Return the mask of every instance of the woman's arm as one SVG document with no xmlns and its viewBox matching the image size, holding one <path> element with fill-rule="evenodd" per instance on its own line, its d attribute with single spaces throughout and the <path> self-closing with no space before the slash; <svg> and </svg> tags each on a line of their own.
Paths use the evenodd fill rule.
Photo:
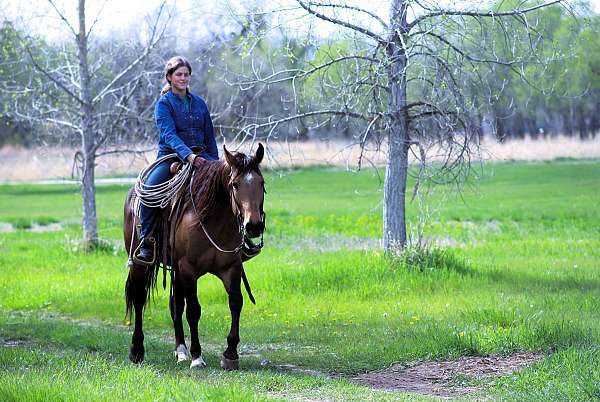
<svg viewBox="0 0 600 402">
<path fill-rule="evenodd" d="M 183 142 L 176 132 L 175 122 L 170 108 L 166 101 L 159 100 L 155 107 L 155 117 L 156 125 L 159 130 L 160 138 L 164 140 L 177 154 L 179 158 L 183 161 L 187 160 L 191 162 L 188 158 L 193 156 L 191 149 Z"/>
</svg>

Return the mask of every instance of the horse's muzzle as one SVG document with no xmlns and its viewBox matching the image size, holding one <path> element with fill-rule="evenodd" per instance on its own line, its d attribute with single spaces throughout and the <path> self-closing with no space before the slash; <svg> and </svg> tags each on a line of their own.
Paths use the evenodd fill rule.
<svg viewBox="0 0 600 402">
<path fill-rule="evenodd" d="M 245 227 L 247 235 L 251 238 L 255 238 L 261 236 L 264 230 L 264 224 L 263 220 L 258 222 L 250 222 L 246 223 Z"/>
</svg>

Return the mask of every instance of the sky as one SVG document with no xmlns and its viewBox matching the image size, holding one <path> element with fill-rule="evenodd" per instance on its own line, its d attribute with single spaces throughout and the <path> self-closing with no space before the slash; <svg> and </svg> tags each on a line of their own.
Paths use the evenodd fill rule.
<svg viewBox="0 0 600 402">
<path fill-rule="evenodd" d="M 95 20 L 94 35 L 123 34 L 128 35 L 142 31 L 150 16 L 161 4 L 163 0 L 87 0 L 86 5 L 86 18 L 88 26 Z M 51 39 L 64 37 L 68 30 L 65 23 L 59 16 L 57 10 L 66 18 L 73 27 L 77 28 L 77 0 L 0 0 L 0 18 L 3 16 L 13 20 L 18 15 L 26 26 Z M 241 0 L 220 1 L 208 0 L 168 0 L 168 6 L 176 5 L 178 25 L 200 30 L 205 29 L 228 29 L 223 21 L 232 21 L 236 14 L 243 14 L 250 2 Z M 389 0 L 353 0 L 349 3 L 371 10 L 386 20 L 389 9 Z M 279 22 L 291 28 L 306 32 L 306 20 L 300 18 L 295 10 L 281 15 Z M 255 0 L 254 4 L 260 4 L 264 7 L 291 9 L 298 8 L 297 3 L 292 0 Z M 486 1 L 423 0 L 424 3 L 447 3 L 453 8 L 461 8 L 485 3 Z M 329 35 L 334 28 L 330 23 L 322 22 L 310 27 L 323 37 Z M 600 12 L 600 0 L 590 0 L 595 12 Z M 174 31 L 181 31 L 178 27 L 174 27 Z"/>
</svg>

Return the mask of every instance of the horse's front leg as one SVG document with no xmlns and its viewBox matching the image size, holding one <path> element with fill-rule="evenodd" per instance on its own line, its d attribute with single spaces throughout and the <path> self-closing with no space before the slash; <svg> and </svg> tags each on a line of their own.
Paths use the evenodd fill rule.
<svg viewBox="0 0 600 402">
<path fill-rule="evenodd" d="M 241 263 L 235 265 L 230 268 L 220 276 L 222 280 L 229 297 L 229 305 L 231 316 L 231 326 L 229 334 L 227 338 L 227 348 L 223 354 L 221 361 L 221 367 L 226 370 L 237 370 L 239 367 L 239 356 L 237 351 L 237 347 L 239 343 L 239 328 L 240 316 L 243 305 L 243 299 L 240 288 L 241 276 Z"/>
<path fill-rule="evenodd" d="M 201 307 L 198 300 L 197 293 L 197 278 L 193 275 L 191 270 L 187 270 L 185 266 L 182 266 L 181 284 L 183 289 L 186 302 L 186 317 L 190 331 L 190 351 L 192 359 L 190 367 L 193 368 L 202 368 L 207 366 L 203 358 L 198 333 L 198 325 L 201 315 Z M 189 271 L 189 275 L 185 273 Z"/>
</svg>

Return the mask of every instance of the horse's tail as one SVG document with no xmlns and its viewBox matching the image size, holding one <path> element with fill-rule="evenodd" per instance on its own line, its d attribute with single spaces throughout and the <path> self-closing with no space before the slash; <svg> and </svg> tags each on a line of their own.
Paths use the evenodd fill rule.
<svg viewBox="0 0 600 402">
<path fill-rule="evenodd" d="M 130 273 L 127 278 L 125 286 L 125 293 L 126 309 L 125 320 L 130 321 L 131 319 L 132 312 L 133 308 L 134 293 L 132 288 L 131 273 Z"/>
<path fill-rule="evenodd" d="M 157 279 L 159 268 L 158 263 L 157 265 L 146 267 L 135 265 L 131 266 L 129 274 L 126 281 L 125 288 L 126 314 L 126 319 L 130 320 L 135 301 L 140 300 L 143 304 L 144 307 L 149 300 L 156 289 Z M 143 269 L 143 278 L 140 274 Z M 134 272 L 135 269 L 139 272 Z"/>
</svg>

